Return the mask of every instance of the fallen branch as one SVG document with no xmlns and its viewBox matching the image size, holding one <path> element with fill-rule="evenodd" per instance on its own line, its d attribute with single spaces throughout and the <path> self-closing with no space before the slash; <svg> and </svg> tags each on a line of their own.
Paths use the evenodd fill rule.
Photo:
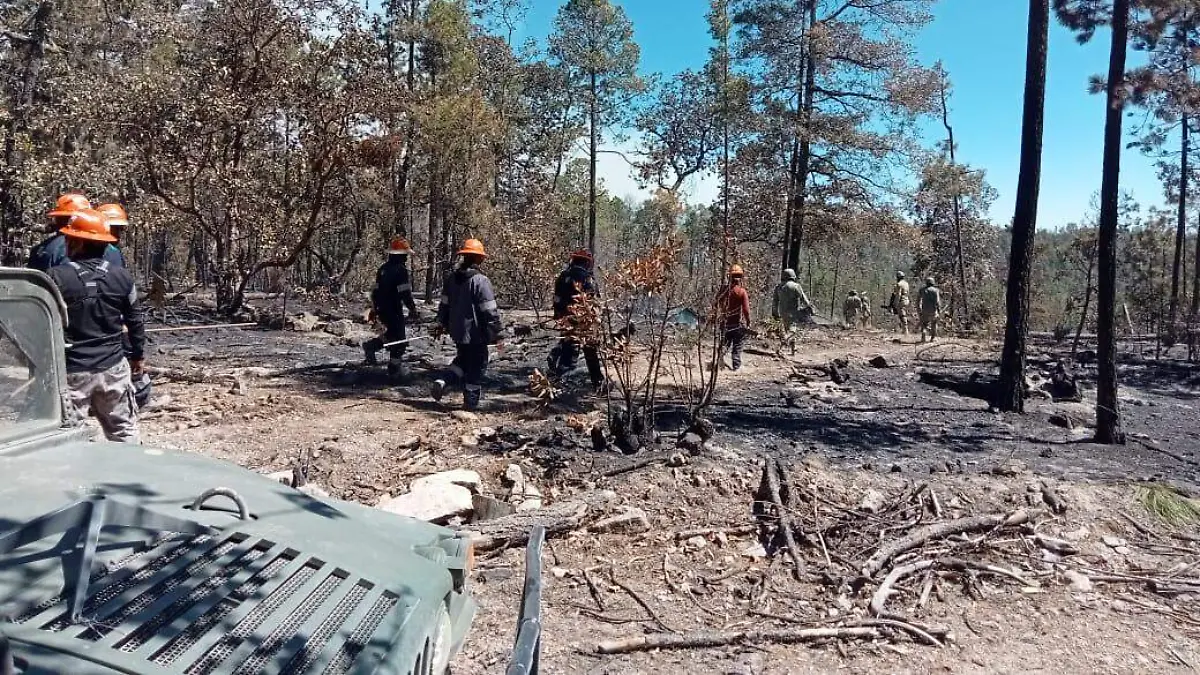
<svg viewBox="0 0 1200 675">
<path fill-rule="evenodd" d="M 836 628 L 816 628 L 781 630 L 757 630 L 679 634 L 658 634 L 604 641 L 597 644 L 596 654 L 620 654 L 661 649 L 683 649 L 716 647 L 745 643 L 759 643 L 763 642 L 789 644 L 831 639 L 877 639 L 881 636 L 877 628 L 870 627 L 840 627 Z"/>
<path fill-rule="evenodd" d="M 485 552 L 508 546 L 521 546 L 527 543 L 531 528 L 539 525 L 545 528 L 547 538 L 579 529 L 588 515 L 611 502 L 612 494 L 604 491 L 583 494 L 575 499 L 538 509 L 516 513 L 489 521 L 475 524 L 466 529 L 472 533 L 476 552 Z"/>
<path fill-rule="evenodd" d="M 967 517 L 921 527 L 902 538 L 880 547 L 863 565 L 860 572 L 867 577 L 874 577 L 896 556 L 919 547 L 931 540 L 947 537 L 952 535 L 984 531 L 1026 523 L 1032 518 L 1032 512 L 1022 509 L 1009 514 L 997 514 Z"/>
<path fill-rule="evenodd" d="M 864 619 L 856 622 L 855 626 L 872 627 L 887 627 L 896 628 L 908 633 L 918 638 L 927 644 L 941 648 L 945 645 L 929 632 L 909 622 L 893 618 L 879 618 L 877 619 Z"/>
<path fill-rule="evenodd" d="M 705 536 L 717 534 L 733 535 L 737 536 L 741 535 L 752 534 L 756 529 L 756 525 L 744 525 L 740 526 L 725 528 L 699 528 L 686 530 L 682 530 L 674 532 L 673 537 L 676 541 L 687 539 L 697 536 Z"/>
<path fill-rule="evenodd" d="M 777 522 L 777 534 L 782 537 L 787 552 L 794 565 L 793 574 L 798 581 L 803 579 L 805 566 L 799 555 L 799 550 L 794 535 L 795 525 L 787 509 L 786 501 L 790 501 L 790 485 L 786 499 L 782 496 L 781 481 L 786 481 L 786 474 L 779 460 L 767 459 L 764 463 L 762 478 L 756 497 L 761 501 L 768 501 L 773 505 Z"/>
<path fill-rule="evenodd" d="M 628 586 L 617 579 L 615 574 L 610 569 L 610 576 L 613 584 L 625 591 L 629 596 L 635 600 L 663 630 L 674 633 L 678 632 L 667 624 L 663 620 L 658 614 L 638 593 Z"/>
<path fill-rule="evenodd" d="M 602 474 L 605 477 L 613 477 L 642 469 L 665 461 L 667 456 L 655 456 L 636 461 L 623 466 L 608 470 Z"/>
<path fill-rule="evenodd" d="M 1070 542 L 1040 534 L 1034 535 L 1034 541 L 1042 548 L 1053 553 L 1064 556 L 1075 555 L 1079 553 L 1079 549 L 1075 545 Z"/>
<path fill-rule="evenodd" d="M 985 572 L 1011 579 L 1026 586 L 1035 585 L 1032 581 L 1023 577 L 1017 573 L 997 566 L 954 558 L 941 558 L 930 560 L 923 560 L 895 568 L 884 578 L 869 604 L 873 615 L 894 620 L 903 620 L 902 618 L 886 611 L 885 606 L 887 601 L 894 593 L 893 586 L 901 580 L 917 572 L 928 569 L 949 569 L 959 571 L 972 571 Z"/>
</svg>

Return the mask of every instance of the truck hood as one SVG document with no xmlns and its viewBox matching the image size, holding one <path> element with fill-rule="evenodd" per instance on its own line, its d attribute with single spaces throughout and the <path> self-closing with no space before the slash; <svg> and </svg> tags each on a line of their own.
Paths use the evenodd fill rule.
<svg viewBox="0 0 1200 675">
<path fill-rule="evenodd" d="M 420 645 L 403 644 L 416 632 L 403 630 L 406 626 L 432 620 L 462 583 L 467 547 L 450 530 L 346 502 L 318 499 L 230 464 L 198 455 L 139 446 L 60 438 L 55 442 L 35 442 L 0 453 L 0 545 L 6 532 L 24 528 L 26 543 L 0 557 L 0 615 L 16 619 L 0 628 L 29 654 L 67 654 L 83 659 L 68 672 L 408 672 L 388 667 L 390 651 L 420 651 Z M 45 517 L 68 506 L 71 513 L 107 512 L 94 559 L 81 574 L 69 569 L 87 527 L 83 522 L 55 529 L 43 523 L 64 522 L 64 516 Z M 216 495 L 199 511 L 190 508 L 197 496 L 214 487 L 231 489 L 245 501 L 250 517 L 239 519 L 232 499 Z M 78 598 L 80 622 L 69 618 L 74 573 L 88 579 L 86 598 Z"/>
</svg>

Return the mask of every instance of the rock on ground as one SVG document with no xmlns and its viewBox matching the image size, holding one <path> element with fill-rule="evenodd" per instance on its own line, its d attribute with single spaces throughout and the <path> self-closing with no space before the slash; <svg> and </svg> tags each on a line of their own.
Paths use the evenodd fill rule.
<svg viewBox="0 0 1200 675">
<path fill-rule="evenodd" d="M 412 492 L 433 489 L 442 484 L 451 484 L 467 488 L 473 493 L 480 492 L 482 481 L 479 473 L 473 470 L 465 469 L 454 469 L 424 476 L 413 481 L 410 487 Z"/>
<path fill-rule="evenodd" d="M 411 492 L 381 502 L 377 508 L 391 513 L 436 523 L 443 523 L 454 517 L 469 514 L 473 509 L 472 494 L 470 490 L 462 486 L 447 482 L 430 484 L 424 490 Z"/>
</svg>

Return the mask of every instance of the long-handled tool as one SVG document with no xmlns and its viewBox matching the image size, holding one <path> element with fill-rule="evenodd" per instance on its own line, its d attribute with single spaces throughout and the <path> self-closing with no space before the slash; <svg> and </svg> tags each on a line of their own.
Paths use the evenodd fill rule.
<svg viewBox="0 0 1200 675">
<path fill-rule="evenodd" d="M 186 331 L 203 330 L 226 328 L 235 328 L 254 327 L 260 324 L 248 321 L 248 323 L 214 324 L 172 327 L 172 326 L 145 329 L 145 333 Z"/>
<path fill-rule="evenodd" d="M 429 335 L 423 335 L 386 343 L 382 345 L 383 348 L 387 348 L 395 345 L 406 344 L 410 342 L 427 339 L 432 339 L 433 336 Z"/>
</svg>

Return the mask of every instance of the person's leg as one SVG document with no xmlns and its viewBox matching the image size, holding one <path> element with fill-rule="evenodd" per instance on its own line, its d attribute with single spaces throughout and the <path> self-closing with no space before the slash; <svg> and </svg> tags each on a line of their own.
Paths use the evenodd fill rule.
<svg viewBox="0 0 1200 675">
<path fill-rule="evenodd" d="M 579 346 L 577 342 L 570 338 L 563 338 L 559 343 L 559 351 L 556 371 L 554 374 L 559 375 L 563 375 L 570 372 L 576 368 L 578 361 Z"/>
<path fill-rule="evenodd" d="M 388 374 L 392 377 L 407 377 L 407 371 L 402 362 L 403 356 L 407 348 L 407 344 L 400 344 L 389 347 L 389 355 Z M 385 337 L 388 343 L 406 339 L 406 325 L 402 318 L 388 325 Z"/>
<path fill-rule="evenodd" d="M 68 426 L 84 426 L 91 410 L 92 393 L 98 380 L 98 373 L 68 373 L 66 377 L 67 390 L 64 402 L 67 408 L 64 412 L 65 420 Z"/>
<path fill-rule="evenodd" d="M 140 444 L 140 437 L 138 419 L 130 368 L 127 361 L 122 360 L 119 364 L 99 374 L 98 385 L 92 396 L 92 409 L 109 441 Z"/>
<path fill-rule="evenodd" d="M 368 365 L 377 365 L 376 353 L 383 348 L 385 342 L 382 336 L 378 336 L 362 343 L 362 347 L 364 352 L 365 363 Z"/>
<path fill-rule="evenodd" d="M 597 348 L 593 346 L 583 346 L 583 353 L 589 376 L 590 381 L 593 386 L 600 386 L 604 380 L 603 368 Z"/>
<path fill-rule="evenodd" d="M 746 332 L 744 328 L 740 327 L 731 330 L 732 356 L 732 369 L 736 371 L 740 369 L 742 362 L 742 354 L 746 337 Z"/>
<path fill-rule="evenodd" d="M 447 389 L 464 381 L 464 365 L 466 361 L 463 350 L 470 346 L 457 344 L 455 357 L 447 369 L 442 372 L 440 376 L 431 383 L 430 392 L 435 401 L 440 401 Z"/>
<path fill-rule="evenodd" d="M 463 378 L 464 408 L 468 410 L 474 410 L 478 408 L 482 397 L 482 381 L 487 369 L 489 353 L 489 347 L 485 344 L 471 344 L 462 346 L 461 354 L 463 358 L 462 370 L 464 374 Z"/>
</svg>

